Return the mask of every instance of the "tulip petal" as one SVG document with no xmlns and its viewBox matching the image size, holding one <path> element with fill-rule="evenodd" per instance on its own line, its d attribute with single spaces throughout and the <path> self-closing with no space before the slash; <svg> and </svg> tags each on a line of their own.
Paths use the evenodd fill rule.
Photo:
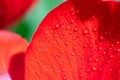
<svg viewBox="0 0 120 80">
<path fill-rule="evenodd" d="M 25 12 L 35 0 L 16 0 L 18 1 L 14 0 L 0 0 L 0 28 L 5 28 L 3 27 L 8 26 L 23 15 Z"/>
<path fill-rule="evenodd" d="M 115 7 L 113 12 L 111 12 L 111 8 L 112 8 L 110 4 L 112 2 L 100 2 L 95 3 L 94 0 L 93 1 L 93 2 L 82 0 L 78 1 L 83 1 L 81 4 L 70 1 L 65 2 L 56 8 L 46 16 L 46 17 L 41 24 L 40 24 L 38 29 L 34 35 L 32 40 L 27 50 L 27 53 L 25 57 L 25 79 L 28 80 L 114 80 L 112 79 L 119 80 L 120 78 L 120 38 L 118 32 L 119 34 L 120 29 L 119 22 L 120 20 L 119 3 L 115 3 L 116 7 Z"/>
<path fill-rule="evenodd" d="M 0 75 L 5 74 L 3 73 L 9 72 L 10 75 L 12 79 L 12 80 L 24 80 L 20 78 L 22 77 L 21 76 L 23 77 L 21 78 L 25 77 L 23 76 L 24 70 L 24 66 L 23 68 L 24 64 L 23 66 L 24 62 L 24 54 L 26 51 L 27 45 L 28 47 L 28 42 L 24 39 L 22 38 L 18 35 L 8 31 L 0 30 L 0 59 L 1 57 L 0 64 Z M 18 76 L 20 77 L 18 77 L 15 79 L 13 78 L 17 76 Z M 16 73 L 15 75 L 13 71 L 16 71 Z M 16 74 L 22 74 L 20 75 L 22 76 L 18 75 Z M 20 69 L 21 71 L 21 72 L 19 71 Z"/>
</svg>

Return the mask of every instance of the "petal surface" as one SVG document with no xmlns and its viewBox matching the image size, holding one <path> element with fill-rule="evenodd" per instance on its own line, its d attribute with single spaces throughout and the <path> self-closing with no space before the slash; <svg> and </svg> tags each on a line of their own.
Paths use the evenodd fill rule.
<svg viewBox="0 0 120 80">
<path fill-rule="evenodd" d="M 24 65 L 23 57 L 24 59 L 24 55 L 26 51 L 27 45 L 28 47 L 28 42 L 24 39 L 18 35 L 14 33 L 8 31 L 0 30 L 0 75 L 4 74 L 5 73 L 9 72 L 11 77 L 12 78 L 16 77 L 18 73 L 19 74 L 22 74 L 22 78 L 23 77 L 24 70 L 23 63 Z M 18 79 L 17 78 L 15 79 L 11 79 L 14 80 L 22 80 L 24 79 L 19 79 L 21 77 L 18 77 Z M 12 72 L 15 71 L 16 71 L 16 74 Z M 20 70 L 23 71 L 23 72 L 18 71 Z M 16 58 L 18 59 L 15 59 Z M 18 75 L 19 76 L 21 75 Z"/>
<path fill-rule="evenodd" d="M 120 7 L 120 3 L 113 2 L 116 3 L 112 12 L 111 2 L 98 1 L 98 2 L 93 0 L 93 2 L 81 0 L 78 0 L 82 2 L 81 3 L 75 3 L 71 1 L 67 1 L 62 4 L 49 13 L 40 25 L 38 29 L 34 35 L 32 40 L 27 50 L 27 52 L 25 60 L 25 79 L 28 80 L 114 80 L 119 80 L 120 78 L 120 39 L 119 34 L 120 28 L 119 24 L 120 18 L 120 13 L 119 9 Z"/>
<path fill-rule="evenodd" d="M 25 12 L 35 0 L 16 0 L 18 1 L 14 0 L 0 0 L 0 28 L 5 28 L 3 27 L 8 26 L 23 15 Z"/>
</svg>

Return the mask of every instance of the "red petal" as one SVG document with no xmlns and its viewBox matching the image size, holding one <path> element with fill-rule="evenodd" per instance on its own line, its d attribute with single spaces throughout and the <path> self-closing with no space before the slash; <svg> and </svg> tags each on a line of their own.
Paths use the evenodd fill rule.
<svg viewBox="0 0 120 80">
<path fill-rule="evenodd" d="M 19 76 L 20 76 L 19 78 L 18 76 L 18 79 L 16 79 L 13 78 L 18 74 L 22 74 L 23 75 L 22 73 L 23 73 L 25 72 L 20 72 L 19 70 L 23 70 L 23 67 L 20 66 L 20 64 L 24 64 L 25 63 L 20 61 L 23 61 L 24 56 L 23 56 L 25 52 L 28 45 L 27 41 L 22 38 L 18 35 L 11 32 L 0 30 L 0 59 L 1 57 L 0 62 L 0 74 L 6 73 L 8 70 L 9 67 L 9 72 L 11 76 L 13 79 L 11 80 L 22 80 L 24 79 L 19 79 L 20 78 L 22 76 L 18 75 Z M 10 71 L 16 71 L 16 74 L 15 74 L 12 72 Z M 17 66 L 17 69 L 14 67 Z M 17 63 L 14 62 L 18 61 L 17 62 Z M 11 58 L 11 62 L 10 60 Z M 16 75 L 14 76 L 12 75 Z M 12 64 L 13 63 L 15 64 Z"/>
<path fill-rule="evenodd" d="M 0 0 L 0 28 L 4 28 L 2 27 L 7 26 L 22 16 L 25 12 L 35 0 Z"/>
<path fill-rule="evenodd" d="M 47 16 L 40 25 L 31 42 L 27 50 L 26 59 L 25 58 L 26 64 L 26 68 L 25 66 L 26 72 L 25 74 L 26 80 L 114 80 L 112 79 L 119 80 L 120 78 L 120 36 L 119 38 L 120 28 L 119 22 L 120 20 L 120 10 L 119 12 L 120 5 L 119 3 L 115 3 L 115 7 L 113 12 L 111 12 L 110 2 L 102 2 L 98 3 L 92 2 L 87 3 L 87 1 L 83 1 L 80 5 L 70 2 L 72 1 L 68 1 L 59 6 L 47 15 Z"/>
</svg>

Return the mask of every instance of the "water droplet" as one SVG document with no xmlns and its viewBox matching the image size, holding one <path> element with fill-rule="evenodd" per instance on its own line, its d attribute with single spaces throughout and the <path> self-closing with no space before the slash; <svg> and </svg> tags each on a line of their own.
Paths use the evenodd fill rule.
<svg viewBox="0 0 120 80">
<path fill-rule="evenodd" d="M 97 28 L 95 26 L 93 29 L 93 32 L 97 32 Z"/>
<path fill-rule="evenodd" d="M 80 77 L 83 77 L 83 74 L 80 74 Z"/>
<path fill-rule="evenodd" d="M 57 37 L 57 34 L 55 32 L 54 37 Z"/>
<path fill-rule="evenodd" d="M 61 53 L 59 53 L 58 52 L 57 57 L 60 57 L 61 55 Z"/>
<path fill-rule="evenodd" d="M 100 66 L 99 70 L 102 71 L 102 68 Z"/>
<path fill-rule="evenodd" d="M 74 21 L 72 18 L 70 21 L 71 25 Z"/>
<path fill-rule="evenodd" d="M 120 52 L 120 49 L 117 49 L 118 52 Z"/>
<path fill-rule="evenodd" d="M 66 47 L 68 44 L 67 40 L 65 43 Z"/>
<path fill-rule="evenodd" d="M 78 28 L 76 26 L 74 29 L 74 32 L 77 32 L 78 30 Z"/>
<path fill-rule="evenodd" d="M 106 54 L 106 51 L 103 51 L 103 54 Z"/>
<path fill-rule="evenodd" d="M 63 77 L 63 80 L 67 80 L 67 78 L 65 77 Z"/>
<path fill-rule="evenodd" d="M 39 49 L 38 47 L 38 51 L 41 51 L 40 47 Z"/>
<path fill-rule="evenodd" d="M 89 44 L 89 47 L 92 48 L 93 46 L 93 44 Z"/>
<path fill-rule="evenodd" d="M 63 39 L 65 37 L 62 35 L 60 35 L 60 38 Z"/>
<path fill-rule="evenodd" d="M 89 72 L 90 72 L 90 71 L 89 67 L 86 71 Z"/>
<path fill-rule="evenodd" d="M 119 41 L 115 41 L 117 42 L 115 43 L 119 45 L 120 43 Z"/>
<path fill-rule="evenodd" d="M 72 56 L 76 55 L 74 54 L 76 53 L 72 52 Z"/>
<path fill-rule="evenodd" d="M 67 27 L 66 25 L 66 30 L 69 30 L 70 28 L 69 24 Z"/>
<path fill-rule="evenodd" d="M 87 44 L 85 44 L 84 43 L 83 48 L 87 48 Z"/>
<path fill-rule="evenodd" d="M 113 69 L 109 69 L 109 71 L 113 71 Z"/>
<path fill-rule="evenodd" d="M 101 50 L 103 49 L 101 45 L 98 49 Z"/>
<path fill-rule="evenodd" d="M 89 33 L 88 30 L 89 29 L 84 29 L 83 32 L 84 35 Z"/>
<path fill-rule="evenodd" d="M 77 37 L 80 37 L 80 34 L 78 34 Z"/>
<path fill-rule="evenodd" d="M 92 68 L 94 72 L 95 70 L 96 72 L 97 68 L 95 66 Z"/>
<path fill-rule="evenodd" d="M 81 42 L 79 40 L 78 45 L 81 45 Z"/>
<path fill-rule="evenodd" d="M 59 64 L 62 65 L 61 61 Z"/>
<path fill-rule="evenodd" d="M 73 12 L 74 10 L 74 8 L 71 8 L 70 11 Z"/>
<path fill-rule="evenodd" d="M 77 39 L 75 38 L 77 37 L 73 37 L 73 40 Z"/>
<path fill-rule="evenodd" d="M 100 40 L 104 40 L 104 37 L 102 36 L 100 36 Z"/>
<path fill-rule="evenodd" d="M 78 48 L 75 46 L 74 45 L 73 50 L 76 50 Z"/>
<path fill-rule="evenodd" d="M 110 55 L 110 58 L 113 58 L 113 55 Z"/>
<path fill-rule="evenodd" d="M 90 61 L 92 61 L 92 58 L 87 59 Z"/>
<path fill-rule="evenodd" d="M 83 57 L 82 55 L 81 59 L 85 59 L 84 55 Z"/>
<path fill-rule="evenodd" d="M 100 59 L 96 58 L 95 61 L 98 62 L 99 60 Z"/>
<path fill-rule="evenodd" d="M 55 25 L 55 29 L 58 29 L 61 25 L 61 23 L 59 22 Z"/>
</svg>

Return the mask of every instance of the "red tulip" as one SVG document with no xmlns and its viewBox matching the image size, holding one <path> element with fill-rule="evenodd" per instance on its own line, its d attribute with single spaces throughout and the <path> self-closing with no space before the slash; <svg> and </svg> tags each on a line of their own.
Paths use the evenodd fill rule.
<svg viewBox="0 0 120 80">
<path fill-rule="evenodd" d="M 24 56 L 26 49 L 28 45 L 27 41 L 19 36 L 20 35 L 15 34 L 11 32 L 0 30 L 0 75 L 4 74 L 5 73 L 9 72 L 10 76 L 11 76 L 12 80 L 24 80 Z"/>
<path fill-rule="evenodd" d="M 25 12 L 30 6 L 34 1 L 35 0 L 0 0 L 0 28 L 4 28 L 4 27 L 9 25 L 22 16 Z"/>
<path fill-rule="evenodd" d="M 40 25 L 37 31 L 34 35 L 32 40 L 27 50 L 27 52 L 25 60 L 25 79 L 28 80 L 120 80 L 120 26 L 120 2 L 111 1 L 91 0 L 70 0 L 65 2 L 56 8 L 46 16 L 46 17 Z"/>
</svg>

